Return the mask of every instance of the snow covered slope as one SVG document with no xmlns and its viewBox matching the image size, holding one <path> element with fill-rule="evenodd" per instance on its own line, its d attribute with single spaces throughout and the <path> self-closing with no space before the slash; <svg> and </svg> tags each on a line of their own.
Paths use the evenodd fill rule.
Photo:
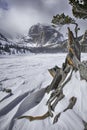
<svg viewBox="0 0 87 130">
<path fill-rule="evenodd" d="M 18 120 L 17 117 L 21 116 L 22 115 L 29 115 L 36 116 L 44 114 L 48 109 L 49 108 L 45 105 L 49 97 L 49 95 L 45 94 L 44 89 L 45 87 L 51 83 L 52 79 L 50 75 L 47 70 L 52 67 L 56 65 L 61 66 L 65 59 L 66 54 L 40 54 L 36 55 L 18 56 L 9 56 L 11 57 L 5 56 L 1 56 L 0 59 L 0 90 L 4 89 L 2 88 L 7 88 L 12 90 L 13 95 L 8 94 L 5 92 L 0 91 L 0 130 L 52 130 L 83 130 L 84 126 L 82 120 L 85 120 L 87 123 L 87 109 L 86 105 L 87 99 L 87 84 L 83 79 L 81 82 L 78 72 L 73 74 L 71 81 L 64 87 L 63 91 L 65 95 L 65 98 L 60 101 L 56 107 L 54 114 L 54 116 L 60 112 L 62 112 L 64 108 L 68 105 L 69 101 L 69 98 L 73 96 L 77 97 L 77 101 L 73 109 L 74 110 L 66 110 L 68 111 L 62 113 L 57 123 L 53 125 L 53 118 L 48 118 L 44 120 L 30 122 L 29 120 L 25 119 Z M 87 54 L 82 54 L 82 60 L 87 60 Z"/>
<path fill-rule="evenodd" d="M 50 25 L 37 24 L 32 26 L 31 27 L 29 30 L 29 34 L 28 32 L 27 36 L 22 36 L 22 35 L 15 32 L 16 33 L 12 33 L 13 39 L 10 35 L 10 34 L 0 29 L 0 55 L 5 55 L 20 54 L 33 53 L 39 53 L 48 52 L 52 53 L 57 52 L 61 52 L 59 51 L 63 52 L 64 49 L 62 49 L 62 45 L 63 39 L 64 41 L 63 35 Z"/>
</svg>

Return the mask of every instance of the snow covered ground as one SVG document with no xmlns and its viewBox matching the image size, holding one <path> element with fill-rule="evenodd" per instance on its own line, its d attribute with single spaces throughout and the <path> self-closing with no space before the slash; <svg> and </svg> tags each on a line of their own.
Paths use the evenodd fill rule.
<svg viewBox="0 0 87 130">
<path fill-rule="evenodd" d="M 53 125 L 53 118 L 50 117 L 44 120 L 30 122 L 30 121 L 26 119 L 21 119 L 19 120 L 16 118 L 22 115 L 30 115 L 35 116 L 42 115 L 46 112 L 47 112 L 48 108 L 46 105 L 46 103 L 50 95 L 44 94 L 44 88 L 51 83 L 52 79 L 52 78 L 48 72 L 48 69 L 53 67 L 57 65 L 61 67 L 62 64 L 65 60 L 66 54 L 59 53 L 61 54 L 43 54 L 19 56 L 1 56 L 0 59 L 0 90 L 4 89 L 2 88 L 7 88 L 12 90 L 13 95 L 8 94 L 5 92 L 0 91 L 0 101 L 0 130 L 83 130 L 84 126 L 82 120 L 85 120 L 87 123 L 87 109 L 86 105 L 87 99 L 87 85 L 86 81 L 82 80 L 80 80 L 79 74 L 78 72 L 74 73 L 73 74 L 71 81 L 64 87 L 63 92 L 65 94 L 65 98 L 60 101 L 56 107 L 54 114 L 55 115 L 64 110 L 67 106 L 69 102 L 70 97 L 74 96 L 77 97 L 77 101 L 73 109 L 74 110 L 66 110 L 68 111 L 62 113 L 57 123 Z M 87 54 L 82 54 L 82 60 L 87 60 Z"/>
</svg>

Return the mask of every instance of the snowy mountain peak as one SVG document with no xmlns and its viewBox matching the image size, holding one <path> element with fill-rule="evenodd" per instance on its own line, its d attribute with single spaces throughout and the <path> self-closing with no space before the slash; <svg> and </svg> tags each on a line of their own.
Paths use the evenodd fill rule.
<svg viewBox="0 0 87 130">
<path fill-rule="evenodd" d="M 37 24 L 32 26 L 31 27 L 29 30 L 29 34 L 28 32 L 29 37 L 32 37 L 33 41 L 32 42 L 37 44 L 37 46 L 42 46 L 49 42 L 49 44 L 58 43 L 61 41 L 62 41 L 63 37 L 64 36 L 53 27 L 50 25 L 39 24 L 41 23 Z"/>
</svg>

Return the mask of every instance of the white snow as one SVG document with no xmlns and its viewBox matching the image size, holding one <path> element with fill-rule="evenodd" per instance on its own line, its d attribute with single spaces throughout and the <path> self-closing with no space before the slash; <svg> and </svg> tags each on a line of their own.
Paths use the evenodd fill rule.
<svg viewBox="0 0 87 130">
<path fill-rule="evenodd" d="M 12 89 L 13 95 L 10 96 L 9 94 L 0 91 L 0 96 L 0 100 L 4 100 L 0 103 L 0 130 L 83 130 L 84 126 L 82 120 L 86 121 L 87 123 L 87 109 L 86 105 L 87 97 L 87 82 L 84 80 L 80 80 L 79 72 L 73 72 L 73 74 L 71 80 L 66 85 L 63 90 L 64 95 L 65 93 L 65 98 L 62 99 L 57 105 L 54 112 L 54 116 L 60 112 L 61 112 L 67 107 L 69 103 L 69 99 L 73 96 L 77 97 L 77 101 L 73 109 L 62 113 L 57 123 L 53 125 L 53 118 L 49 117 L 44 120 L 30 122 L 29 120 L 25 119 L 23 119 L 17 120 L 17 117 L 24 115 L 38 116 L 43 114 L 48 111 L 48 106 L 47 108 L 46 103 L 50 95 L 51 94 L 45 94 L 44 90 L 46 90 L 44 88 L 51 83 L 52 79 L 52 78 L 48 72 L 48 69 L 57 65 L 61 67 L 62 64 L 65 60 L 66 54 L 61 53 L 59 54 L 45 54 L 14 56 L 1 56 L 0 58 L 0 90 L 2 89 L 1 88 L 7 88 Z M 87 53 L 83 53 L 85 54 L 82 54 L 82 60 L 87 60 Z"/>
</svg>

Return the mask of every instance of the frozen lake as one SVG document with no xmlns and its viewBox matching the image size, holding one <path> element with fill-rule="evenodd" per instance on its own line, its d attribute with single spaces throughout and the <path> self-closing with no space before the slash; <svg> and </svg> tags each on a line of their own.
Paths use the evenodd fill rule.
<svg viewBox="0 0 87 130">
<path fill-rule="evenodd" d="M 26 103 L 30 97 L 28 99 L 28 96 L 40 89 L 43 88 L 44 88 L 51 83 L 52 79 L 48 71 L 48 69 L 53 67 L 56 65 L 61 67 L 62 64 L 65 60 L 66 54 L 62 53 L 58 54 L 43 54 L 18 56 L 0 56 L 0 90 L 4 88 L 11 89 L 13 94 L 12 96 L 9 96 L 7 93 L 0 91 L 0 102 L 3 98 L 4 99 L 0 104 L 0 130 L 30 130 L 28 129 L 34 130 L 39 129 L 37 130 L 49 129 L 50 123 L 51 125 L 50 130 L 58 129 L 59 130 L 82 130 L 83 128 L 83 126 L 80 119 L 78 119 L 79 117 L 80 116 L 76 117 L 75 113 L 71 112 L 74 118 L 75 116 L 76 120 L 75 120 L 71 117 L 69 118 L 72 118 L 71 121 L 74 120 L 73 123 L 70 122 L 68 116 L 72 116 L 69 114 L 68 113 L 66 125 L 61 120 L 58 126 L 56 125 L 52 126 L 51 118 L 50 120 L 46 119 L 45 121 L 41 121 L 40 124 L 41 122 L 40 128 L 39 125 L 39 121 L 35 121 L 37 125 L 34 125 L 34 123 L 29 124 L 31 123 L 25 119 L 24 119 L 20 121 L 14 121 L 14 120 L 17 116 L 18 115 L 22 115 L 18 113 L 24 112 L 31 114 L 32 113 L 37 113 L 36 114 L 37 116 L 39 112 L 35 112 L 36 109 L 28 110 L 27 111 L 28 106 L 27 104 L 26 112 L 24 109 L 25 109 L 24 106 L 26 106 Z M 87 60 L 87 54 L 82 54 L 82 60 Z M 75 121 L 81 124 L 79 127 L 74 127 L 75 123 Z M 41 103 L 45 103 L 45 100 L 47 97 L 48 96 L 44 96 L 46 97 L 44 100 L 44 97 Z M 45 108 L 42 109 L 44 113 L 46 108 L 44 107 Z M 65 121 L 65 116 L 63 120 Z M 20 109 L 20 105 L 21 107 L 21 112 Z M 40 111 L 40 109 L 37 110 Z M 87 112 L 87 110 L 84 111 Z M 66 89 L 65 92 L 66 94 Z M 10 127 L 11 129 L 8 128 Z M 25 100 L 26 98 L 26 102 Z"/>
</svg>

